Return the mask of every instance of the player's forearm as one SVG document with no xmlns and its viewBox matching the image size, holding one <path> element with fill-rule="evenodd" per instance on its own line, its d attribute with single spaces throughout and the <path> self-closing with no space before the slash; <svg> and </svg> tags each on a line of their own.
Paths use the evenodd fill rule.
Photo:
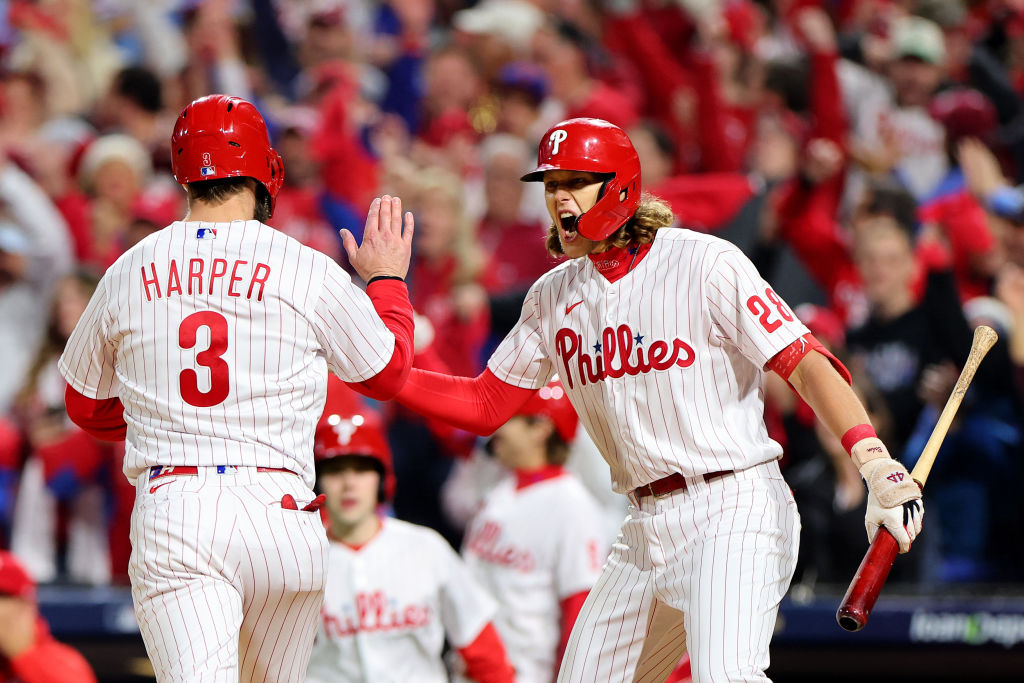
<svg viewBox="0 0 1024 683">
<path fill-rule="evenodd" d="M 842 438 L 851 428 L 861 424 L 869 424 L 869 418 L 861 402 L 851 387 L 835 368 L 827 357 L 819 353 L 809 353 L 798 364 L 788 378 L 793 387 L 811 407 L 816 415 L 837 438 Z"/>
<path fill-rule="evenodd" d="M 392 356 L 387 365 L 376 375 L 356 385 L 351 385 L 362 393 L 377 400 L 387 400 L 395 397 L 406 381 L 412 365 L 414 330 L 413 309 L 408 297 L 408 291 L 405 283 L 397 279 L 383 279 L 372 282 L 367 288 L 367 293 L 378 315 L 395 338 L 395 344 Z"/>
<path fill-rule="evenodd" d="M 427 417 L 441 420 L 461 429 L 483 436 L 489 435 L 514 415 L 516 411 L 533 395 L 533 390 L 516 387 L 501 381 L 487 369 L 476 378 L 460 377 L 417 369 L 413 369 L 396 399 L 405 406 Z"/>
</svg>

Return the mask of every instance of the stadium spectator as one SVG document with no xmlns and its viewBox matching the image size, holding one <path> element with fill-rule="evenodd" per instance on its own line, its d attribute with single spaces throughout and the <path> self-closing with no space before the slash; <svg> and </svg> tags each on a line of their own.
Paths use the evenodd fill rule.
<svg viewBox="0 0 1024 683">
<path fill-rule="evenodd" d="M 77 651 L 56 641 L 50 634 L 46 621 L 38 614 L 35 583 L 12 553 L 0 551 L 0 681 L 14 683 L 94 683 L 96 679 L 88 663 Z"/>
</svg>

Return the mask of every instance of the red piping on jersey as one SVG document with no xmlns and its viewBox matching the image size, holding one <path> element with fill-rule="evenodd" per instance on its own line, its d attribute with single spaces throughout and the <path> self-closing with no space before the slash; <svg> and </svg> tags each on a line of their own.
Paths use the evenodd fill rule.
<svg viewBox="0 0 1024 683">
<path fill-rule="evenodd" d="M 561 465 L 545 465 L 538 469 L 528 471 L 520 469 L 515 469 L 516 481 L 516 490 L 520 490 L 540 482 L 561 476 L 566 472 Z"/>
<path fill-rule="evenodd" d="M 483 436 L 490 435 L 513 416 L 534 394 L 536 390 L 517 387 L 502 381 L 487 369 L 475 378 L 459 377 L 413 368 L 409 375 L 409 379 L 396 397 L 399 402 L 426 417 L 444 421 L 457 428 Z"/>
<path fill-rule="evenodd" d="M 124 408 L 119 398 L 115 397 L 101 400 L 88 397 L 76 391 L 72 386 L 68 385 L 65 392 L 65 403 L 68 416 L 78 426 L 95 438 L 106 441 L 123 441 L 126 436 L 127 425 L 123 416 Z"/>
<path fill-rule="evenodd" d="M 638 245 L 632 245 L 625 247 L 613 247 L 603 252 L 592 254 L 588 254 L 588 258 L 592 261 L 598 271 L 610 282 L 614 282 L 620 279 L 636 266 L 647 254 L 650 250 L 652 242 Z"/>
<path fill-rule="evenodd" d="M 457 648 L 465 664 L 465 677 L 477 683 L 515 683 L 515 671 L 508 659 L 502 640 L 492 623 L 488 622 L 472 642 L 461 648 Z"/>
<path fill-rule="evenodd" d="M 405 382 L 412 364 L 414 324 L 413 319 L 413 309 L 409 299 L 407 286 L 403 281 L 390 279 L 376 281 L 368 285 L 366 290 L 375 310 L 396 339 L 393 353 L 388 363 L 379 373 L 359 383 L 349 383 L 350 387 L 371 398 L 382 401 L 394 398 Z"/>
</svg>

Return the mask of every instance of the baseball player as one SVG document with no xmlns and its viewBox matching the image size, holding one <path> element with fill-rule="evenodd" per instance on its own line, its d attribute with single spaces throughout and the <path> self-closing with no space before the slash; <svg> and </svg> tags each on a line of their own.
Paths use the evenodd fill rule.
<svg viewBox="0 0 1024 683">
<path fill-rule="evenodd" d="M 283 176 L 282 159 L 270 145 L 264 121 L 253 105 L 236 97 L 213 95 L 193 101 L 179 115 L 171 138 L 174 177 L 188 190 L 189 214 L 131 247 L 105 274 L 67 344 L 58 366 L 69 385 L 65 400 L 70 418 L 99 438 L 126 439 L 123 472 L 137 486 L 131 531 L 133 547 L 129 570 L 136 614 L 158 681 L 300 681 L 305 674 L 323 593 L 327 542 L 314 500 L 313 435 L 325 398 L 327 370 L 380 399 L 394 394 L 405 380 L 412 353 L 412 313 L 403 279 L 408 266 L 413 225 L 407 215 L 404 230 L 400 202 L 386 196 L 371 203 L 361 247 L 346 230 L 341 234 L 353 266 L 368 283 L 365 294 L 334 261 L 267 226 Z"/>
<path fill-rule="evenodd" d="M 598 577 L 608 550 L 600 507 L 578 479 L 563 469 L 579 420 L 560 383 L 556 380 L 543 387 L 518 410 L 516 415 L 496 431 L 488 446 L 498 461 L 512 473 L 487 494 L 483 506 L 468 527 L 462 553 L 472 573 L 501 605 L 494 623 L 509 652 L 518 683 L 552 683 L 570 634 L 586 596 Z"/>
<path fill-rule="evenodd" d="M 501 640 L 491 622 L 496 606 L 472 577 L 458 555 L 439 534 L 428 528 L 380 515 L 377 506 L 390 500 L 396 488 L 390 454 L 379 416 L 350 398 L 345 406 L 334 397 L 350 390 L 332 383 L 329 389 L 331 408 L 324 414 L 316 431 L 317 484 L 326 499 L 324 508 L 330 542 L 328 576 L 318 632 L 306 678 L 311 683 L 342 681 L 363 682 L 448 681 L 448 672 L 442 657 L 445 637 L 460 656 L 467 679 L 480 682 L 510 682 L 515 680 Z"/>
<path fill-rule="evenodd" d="M 559 681 L 661 681 L 680 659 L 685 642 L 696 681 L 766 681 L 769 643 L 779 603 L 793 574 L 799 525 L 796 507 L 777 464 L 782 448 L 768 437 L 763 420 L 763 374 L 769 369 L 784 376 L 849 450 L 869 488 L 866 522 L 870 538 L 884 524 L 905 553 L 921 527 L 921 495 L 904 467 L 890 457 L 848 383 L 850 374 L 811 334 L 736 247 L 713 236 L 668 227 L 674 219 L 667 205 L 641 191 L 641 171 L 636 152 L 624 131 L 600 119 L 569 119 L 553 126 L 540 141 L 537 167 L 522 180 L 543 182 L 551 225 L 546 243 L 550 251 L 570 257 L 538 280 L 528 292 L 520 319 L 476 378 L 457 378 L 415 369 L 397 398 L 412 409 L 482 435 L 494 431 L 557 372 L 582 422 L 610 465 L 614 489 L 631 497 L 630 513 L 575 626 L 560 668 Z"/>
</svg>

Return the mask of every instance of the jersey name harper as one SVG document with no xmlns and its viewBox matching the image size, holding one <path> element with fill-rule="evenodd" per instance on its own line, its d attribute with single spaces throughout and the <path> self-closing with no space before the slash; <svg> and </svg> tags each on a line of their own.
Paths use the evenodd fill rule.
<svg viewBox="0 0 1024 683">
<path fill-rule="evenodd" d="M 410 604 L 402 606 L 396 598 L 390 597 L 382 589 L 370 592 L 360 592 L 355 595 L 355 604 L 341 604 L 341 614 L 332 614 L 325 608 L 320 609 L 324 632 L 328 637 L 337 638 L 352 636 L 360 632 L 391 631 L 416 629 L 429 625 L 432 617 L 432 608 L 425 604 Z"/>
<path fill-rule="evenodd" d="M 696 355 L 692 346 L 680 339 L 675 339 L 670 343 L 660 339 L 650 342 L 645 351 L 643 334 L 634 334 L 628 324 L 620 324 L 617 328 L 605 327 L 599 337 L 599 341 L 592 346 L 597 356 L 593 357 L 584 349 L 583 336 L 574 330 L 563 328 L 558 331 L 555 338 L 556 351 L 564 369 L 563 376 L 569 388 L 574 387 L 574 375 L 570 370 L 575 365 L 581 385 L 606 379 L 664 370 L 674 366 L 685 368 L 693 364 Z"/>
<path fill-rule="evenodd" d="M 210 262 L 201 258 L 191 258 L 179 265 L 176 259 L 171 259 L 165 270 L 158 273 L 156 264 L 152 262 L 141 267 L 141 283 L 147 302 L 176 294 L 204 294 L 204 285 L 208 293 L 213 294 L 215 285 L 223 289 L 226 281 L 226 296 L 241 297 L 252 300 L 254 295 L 257 301 L 263 301 L 264 286 L 271 274 L 271 267 L 264 263 L 251 264 L 244 260 L 234 260 L 230 268 L 226 259 L 216 257 Z M 239 283 L 244 283 L 236 290 Z"/>
</svg>

